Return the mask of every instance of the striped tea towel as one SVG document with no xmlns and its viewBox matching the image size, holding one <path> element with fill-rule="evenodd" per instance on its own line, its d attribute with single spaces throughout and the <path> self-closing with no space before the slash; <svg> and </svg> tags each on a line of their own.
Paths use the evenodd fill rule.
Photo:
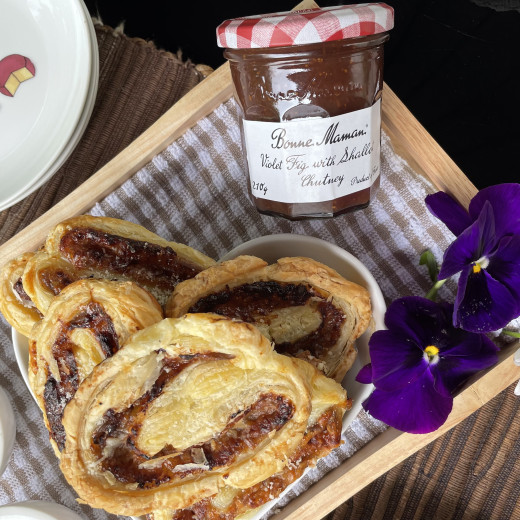
<svg viewBox="0 0 520 520">
<path fill-rule="evenodd" d="M 336 244 L 356 256 L 371 272 L 380 286 L 387 302 L 404 295 L 423 295 L 431 288 L 426 269 L 418 264 L 420 253 L 429 247 L 439 261 L 452 237 L 443 225 L 429 214 L 424 205 L 424 196 L 435 191 L 432 185 L 413 171 L 406 162 L 394 152 L 388 137 L 382 135 L 382 163 L 381 184 L 376 197 L 367 209 L 326 220 L 292 221 L 259 214 L 249 200 L 241 148 L 237 107 L 231 99 L 220 106 L 210 115 L 199 122 L 120 187 L 90 210 L 93 215 L 115 217 L 136 222 L 166 238 L 189 245 L 216 259 L 241 243 L 260 236 L 278 233 L 294 233 L 314 236 Z M 14 452 L 7 469 L 0 481 L 0 503 L 37 499 L 49 500 L 60 503 L 80 513 L 84 518 L 99 520 L 116 519 L 111 515 L 76 503 L 74 493 L 62 477 L 39 412 L 20 375 L 13 352 L 9 328 L 2 318 L 0 325 L 0 340 L 3 350 L 0 360 L 0 384 L 10 393 L 17 419 L 18 432 Z M 387 427 L 362 411 L 343 435 L 344 444 L 307 473 L 290 492 L 285 495 L 278 505 L 283 506 L 331 469 L 337 466 Z M 443 297 L 452 301 L 455 287 L 447 283 L 443 288 Z M 265 515 L 274 516 L 275 508 Z"/>
</svg>

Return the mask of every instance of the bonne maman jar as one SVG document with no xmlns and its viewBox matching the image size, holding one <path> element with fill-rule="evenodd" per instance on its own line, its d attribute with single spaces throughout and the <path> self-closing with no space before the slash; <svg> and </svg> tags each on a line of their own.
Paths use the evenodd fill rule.
<svg viewBox="0 0 520 520">
<path fill-rule="evenodd" d="M 250 195 L 259 212 L 293 219 L 331 217 L 368 205 L 380 182 L 381 99 L 383 84 L 383 45 L 394 22 L 393 9 L 384 3 L 374 3 L 310 9 L 225 20 L 217 29 L 218 45 L 225 48 L 224 54 L 230 65 L 236 99 L 241 110 L 241 130 L 248 171 Z"/>
</svg>

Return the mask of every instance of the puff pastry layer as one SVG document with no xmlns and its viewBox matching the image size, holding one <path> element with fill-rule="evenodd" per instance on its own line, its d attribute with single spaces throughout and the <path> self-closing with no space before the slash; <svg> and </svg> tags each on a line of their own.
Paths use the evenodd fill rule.
<svg viewBox="0 0 520 520">
<path fill-rule="evenodd" d="M 3 266 L 0 272 L 0 310 L 9 324 L 16 330 L 22 334 L 28 337 L 35 323 L 41 319 L 42 315 L 38 310 L 31 299 L 27 294 L 23 286 L 22 280 L 22 276 L 27 264 L 33 257 L 35 253 L 24 253 Z"/>
<path fill-rule="evenodd" d="M 66 220 L 59 224 L 49 233 L 44 248 L 33 257 L 24 271 L 22 280 L 25 291 L 40 311 L 45 313 L 52 299 L 67 285 L 73 281 L 84 278 L 93 277 L 99 279 L 133 281 L 152 293 L 160 303 L 164 304 L 173 289 L 178 282 L 192 277 L 203 269 L 215 263 L 212 259 L 186 245 L 168 241 L 151 232 L 139 225 L 126 221 L 112 218 L 83 215 Z"/>
<path fill-rule="evenodd" d="M 312 415 L 312 394 L 316 369 L 306 363 L 303 370 L 300 361 L 276 353 L 267 339 L 255 327 L 211 314 L 187 314 L 181 318 L 164 320 L 137 333 L 112 357 L 99 364 L 82 384 L 66 408 L 63 419 L 66 436 L 65 448 L 60 459 L 62 471 L 81 498 L 94 507 L 101 507 L 114 514 L 139 515 L 161 510 L 186 508 L 225 489 L 242 490 L 258 484 L 283 470 L 289 462 L 288 455 L 298 450 Z M 334 392 L 345 402 L 345 393 L 334 381 L 325 384 L 334 386 Z"/>
<path fill-rule="evenodd" d="M 133 333 L 162 320 L 162 309 L 152 295 L 132 282 L 114 282 L 89 279 L 75 282 L 69 285 L 52 301 L 43 320 L 34 326 L 30 339 L 29 356 L 29 383 L 43 413 L 45 423 L 49 431 L 52 445 L 58 457 L 65 444 L 65 433 L 62 423 L 63 410 L 73 396 L 80 384 L 98 363 L 117 352 L 121 346 Z"/>
<path fill-rule="evenodd" d="M 312 259 L 300 257 L 285 257 L 270 265 L 258 258 L 250 256 L 241 256 L 204 270 L 193 278 L 177 285 L 166 306 L 166 316 L 177 317 L 187 312 L 211 312 L 255 324 L 274 344 L 277 351 L 311 360 L 329 377 L 341 381 L 354 361 L 356 354 L 354 342 L 367 328 L 371 318 L 371 306 L 368 290 L 345 279 L 332 269 Z"/>
<path fill-rule="evenodd" d="M 279 472 L 261 482 L 246 489 L 236 489 L 226 486 L 215 495 L 204 499 L 183 510 L 167 510 L 155 511 L 147 516 L 147 520 L 231 520 L 235 519 L 244 520 L 252 515 L 257 508 L 278 497 L 287 487 L 301 476 L 306 468 L 315 465 L 319 458 L 326 456 L 333 449 L 339 446 L 341 441 L 342 417 L 346 409 L 350 408 L 351 404 L 340 385 L 325 377 L 307 362 L 295 359 L 301 372 L 307 379 L 311 387 L 311 404 L 312 408 L 305 433 L 298 446 L 293 452 L 287 454 L 288 464 Z"/>
</svg>

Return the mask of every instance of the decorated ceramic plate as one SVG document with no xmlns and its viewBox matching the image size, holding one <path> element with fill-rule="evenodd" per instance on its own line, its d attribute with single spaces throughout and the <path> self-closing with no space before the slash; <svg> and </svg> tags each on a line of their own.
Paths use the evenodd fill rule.
<svg viewBox="0 0 520 520">
<path fill-rule="evenodd" d="M 86 6 L 82 2 L 82 6 L 85 13 L 90 37 L 90 41 L 92 61 L 91 71 L 89 84 L 87 92 L 87 99 L 77 125 L 72 134 L 70 139 L 57 158 L 47 171 L 36 177 L 27 185 L 24 191 L 7 198 L 0 198 L 0 211 L 4 210 L 20 201 L 39 188 L 52 177 L 68 158 L 75 148 L 83 135 L 92 114 L 97 93 L 99 74 L 99 60 L 97 40 L 94 27 Z"/>
<path fill-rule="evenodd" d="M 21 2 L 17 0 L 5 0 L 2 4 L 2 15 L 0 19 L 0 180 L 2 187 L 0 198 L 1 206 L 25 193 L 43 175 L 48 172 L 70 142 L 85 109 L 92 77 L 93 53 L 89 26 L 91 22 L 80 0 L 56 0 L 51 3 L 44 0 Z"/>
</svg>

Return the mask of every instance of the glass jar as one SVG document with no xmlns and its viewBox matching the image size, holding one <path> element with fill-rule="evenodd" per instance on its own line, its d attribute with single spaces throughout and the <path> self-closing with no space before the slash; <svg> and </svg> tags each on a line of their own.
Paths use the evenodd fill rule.
<svg viewBox="0 0 520 520">
<path fill-rule="evenodd" d="M 217 30 L 219 45 L 226 48 L 224 55 L 229 60 L 236 99 L 241 109 L 241 131 L 248 169 L 250 195 L 259 212 L 293 219 L 330 217 L 367 206 L 379 185 L 380 173 L 380 142 L 381 100 L 383 84 L 383 45 L 393 24 L 393 10 L 385 4 L 366 4 L 281 13 L 225 21 Z"/>
</svg>

